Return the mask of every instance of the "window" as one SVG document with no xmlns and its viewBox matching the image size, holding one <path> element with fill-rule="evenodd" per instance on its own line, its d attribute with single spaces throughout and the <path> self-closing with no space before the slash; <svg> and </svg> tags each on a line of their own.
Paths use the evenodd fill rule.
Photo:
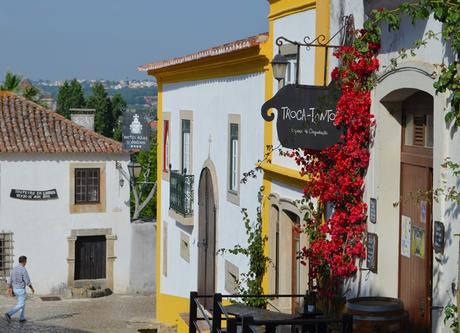
<svg viewBox="0 0 460 333">
<path fill-rule="evenodd" d="M 228 130 L 227 134 L 228 139 L 227 146 L 227 200 L 236 205 L 240 204 L 239 192 L 240 188 L 240 183 L 241 145 L 241 116 L 238 114 L 228 114 Z"/>
<path fill-rule="evenodd" d="M 75 168 L 75 204 L 85 204 L 100 203 L 100 168 Z"/>
<path fill-rule="evenodd" d="M 190 173 L 191 169 L 191 127 L 191 121 L 188 119 L 182 119 L 182 150 L 181 148 L 182 154 L 182 166 L 181 164 L 182 173 L 185 174 Z"/>
<path fill-rule="evenodd" d="M 238 158 L 239 157 L 238 152 L 238 142 L 239 142 L 238 138 L 238 134 L 239 128 L 238 124 L 233 124 L 233 122 L 230 126 L 230 148 L 229 146 L 230 152 L 230 180 L 229 178 L 230 185 L 229 187 L 230 191 L 237 192 L 238 190 L 238 180 L 239 182 L 238 167 L 239 163 Z"/>
<path fill-rule="evenodd" d="M 169 140 L 169 120 L 164 120 L 164 129 L 163 148 L 163 172 L 168 172 L 169 168 L 170 161 L 169 148 L 170 143 Z"/>
<path fill-rule="evenodd" d="M 297 63 L 297 59 L 296 55 L 288 55 L 286 57 L 288 61 L 287 71 L 286 76 L 285 84 L 294 84 L 296 83 L 297 69 L 298 64 Z"/>
<path fill-rule="evenodd" d="M 12 268 L 12 233 L 0 233 L 0 277 L 8 277 Z"/>
</svg>

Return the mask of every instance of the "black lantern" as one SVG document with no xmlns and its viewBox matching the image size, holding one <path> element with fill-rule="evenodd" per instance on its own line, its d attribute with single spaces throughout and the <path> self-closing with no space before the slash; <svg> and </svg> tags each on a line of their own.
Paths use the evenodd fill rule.
<svg viewBox="0 0 460 333">
<path fill-rule="evenodd" d="M 286 72 L 288 64 L 288 61 L 286 57 L 281 54 L 277 54 L 273 59 L 271 63 L 272 65 L 274 78 L 279 81 L 284 80 L 286 76 Z"/>
<path fill-rule="evenodd" d="M 128 164 L 128 168 L 131 180 L 134 182 L 135 179 L 138 178 L 141 172 L 141 164 L 132 161 Z"/>
</svg>

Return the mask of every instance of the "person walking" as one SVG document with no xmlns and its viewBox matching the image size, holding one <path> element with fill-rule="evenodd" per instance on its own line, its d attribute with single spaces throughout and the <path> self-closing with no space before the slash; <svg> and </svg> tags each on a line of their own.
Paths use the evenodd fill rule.
<svg viewBox="0 0 460 333">
<path fill-rule="evenodd" d="M 8 292 L 10 296 L 17 296 L 18 302 L 16 306 L 6 313 L 5 312 L 5 317 L 8 322 L 11 322 L 11 317 L 20 310 L 20 318 L 19 322 L 23 323 L 26 321 L 25 316 L 26 289 L 26 285 L 31 289 L 32 293 L 36 293 L 32 285 L 27 271 L 25 267 L 27 263 L 27 256 L 19 256 L 19 265 L 12 270 L 10 280 L 8 286 Z"/>
</svg>

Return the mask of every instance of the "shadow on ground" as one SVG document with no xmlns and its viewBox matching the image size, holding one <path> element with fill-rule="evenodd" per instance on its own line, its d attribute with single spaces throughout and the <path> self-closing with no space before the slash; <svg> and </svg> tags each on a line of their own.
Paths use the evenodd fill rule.
<svg viewBox="0 0 460 333">
<path fill-rule="evenodd" d="M 3 333 L 91 333 L 88 331 L 59 327 L 60 326 L 43 325 L 36 322 L 31 322 L 21 323 L 13 321 L 9 323 L 5 320 L 0 320 L 0 332 Z"/>
</svg>

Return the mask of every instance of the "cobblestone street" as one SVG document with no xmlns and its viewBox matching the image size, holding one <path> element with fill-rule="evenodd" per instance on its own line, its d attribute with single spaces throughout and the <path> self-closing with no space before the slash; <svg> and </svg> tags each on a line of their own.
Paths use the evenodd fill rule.
<svg viewBox="0 0 460 333">
<path fill-rule="evenodd" d="M 148 328 L 154 317 L 154 296 L 113 295 L 106 297 L 94 299 L 75 299 L 56 301 L 43 301 L 37 296 L 29 295 L 26 305 L 26 317 L 28 321 L 23 324 L 18 322 L 18 315 L 15 315 L 11 323 L 7 322 L 3 315 L 9 308 L 15 305 L 15 299 L 7 297 L 0 296 L 0 333 L 93 333 L 137 333 L 139 329 Z"/>
</svg>

